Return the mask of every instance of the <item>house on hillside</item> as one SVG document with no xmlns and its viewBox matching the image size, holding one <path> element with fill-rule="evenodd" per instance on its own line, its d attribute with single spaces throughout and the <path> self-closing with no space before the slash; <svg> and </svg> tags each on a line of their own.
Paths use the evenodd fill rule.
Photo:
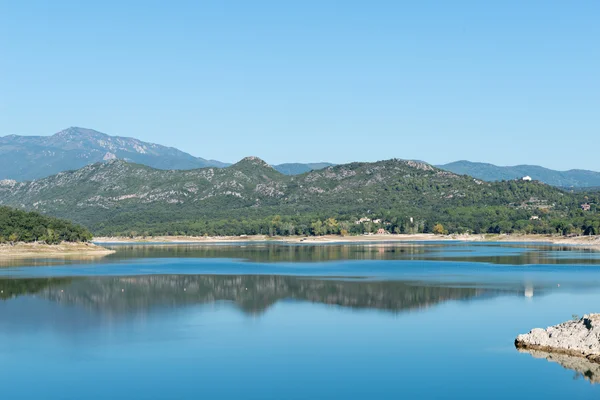
<svg viewBox="0 0 600 400">
<path fill-rule="evenodd" d="M 372 222 L 370 218 L 364 217 L 362 218 L 358 219 L 360 220 L 355 221 L 355 224 L 358 225 L 362 223 L 365 223 Z"/>
<path fill-rule="evenodd" d="M 372 222 L 376 224 L 380 224 L 382 222 L 381 219 L 374 219 Z"/>
<path fill-rule="evenodd" d="M 535 215 L 534 215 L 530 217 L 530 220 L 539 220 L 539 216 Z"/>
<path fill-rule="evenodd" d="M 522 179 L 522 181 L 528 181 L 528 182 L 532 181 L 532 178 L 529 176 L 524 176 Z"/>
<path fill-rule="evenodd" d="M 581 204 L 581 209 L 584 211 L 590 211 L 591 209 L 591 205 L 588 203 L 583 203 L 585 204 Z"/>
</svg>

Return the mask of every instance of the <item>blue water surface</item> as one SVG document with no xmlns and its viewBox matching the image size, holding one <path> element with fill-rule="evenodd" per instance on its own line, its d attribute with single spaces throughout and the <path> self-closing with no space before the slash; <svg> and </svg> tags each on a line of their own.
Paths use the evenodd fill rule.
<svg viewBox="0 0 600 400">
<path fill-rule="evenodd" d="M 544 327 L 600 309 L 600 260 L 587 250 L 513 245 L 436 245 L 424 251 L 390 251 L 388 245 L 317 250 L 304 246 L 300 250 L 267 246 L 249 249 L 242 243 L 223 250 L 119 248 L 114 256 L 89 262 L 19 261 L 0 269 L 0 387 L 2 399 L 372 399 L 507 399 L 584 399 L 600 397 L 600 385 L 594 383 L 594 377 L 515 350 L 514 337 L 535 327 Z M 542 263 L 525 263 L 536 258 Z"/>
</svg>

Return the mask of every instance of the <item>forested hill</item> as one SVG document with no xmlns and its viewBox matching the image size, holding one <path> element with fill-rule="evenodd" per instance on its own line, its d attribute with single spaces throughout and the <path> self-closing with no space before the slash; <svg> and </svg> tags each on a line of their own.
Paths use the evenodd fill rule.
<svg viewBox="0 0 600 400">
<path fill-rule="evenodd" d="M 67 221 L 42 215 L 35 212 L 27 212 L 6 207 L 0 207 L 0 244 L 8 242 L 32 242 L 36 241 L 45 242 L 49 244 L 56 244 L 64 241 L 69 242 L 85 242 L 91 240 L 91 233 L 86 229 Z"/>
<path fill-rule="evenodd" d="M 0 181 L 0 204 L 11 205 L 71 219 L 88 227 L 97 234 L 126 234 L 130 232 L 154 234 L 252 234 L 256 233 L 287 234 L 360 233 L 382 229 L 392 232 L 431 232 L 438 223 L 450 232 L 504 232 L 518 231 L 534 232 L 596 232 L 598 195 L 579 193 L 567 193 L 542 183 L 517 181 L 491 183 L 441 170 L 425 163 L 395 159 L 373 163 L 356 163 L 334 166 L 296 176 L 284 176 L 259 158 L 249 157 L 227 168 L 207 168 L 184 171 L 164 171 L 116 160 L 92 165 L 32 182 Z M 582 203 L 591 203 L 590 211 L 581 211 Z"/>
</svg>

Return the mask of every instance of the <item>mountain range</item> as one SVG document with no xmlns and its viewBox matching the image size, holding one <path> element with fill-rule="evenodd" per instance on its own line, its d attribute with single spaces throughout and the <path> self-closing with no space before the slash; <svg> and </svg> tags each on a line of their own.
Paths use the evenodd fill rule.
<svg viewBox="0 0 600 400">
<path fill-rule="evenodd" d="M 91 129 L 72 127 L 50 136 L 24 136 L 12 135 L 0 137 L 0 179 L 9 179 L 21 181 L 43 178 L 64 171 L 75 170 L 97 162 L 118 159 L 149 166 L 154 168 L 168 170 L 172 169 L 185 170 L 209 167 L 227 167 L 228 163 L 196 157 L 175 148 L 146 142 L 130 137 L 111 136 Z M 298 174 L 332 165 L 328 163 L 304 164 L 296 163 L 273 166 L 284 174 Z"/>
<path fill-rule="evenodd" d="M 11 135 L 0 138 L 0 179 L 8 179 L 23 181 L 43 178 L 64 171 L 78 169 L 97 162 L 119 159 L 165 170 L 188 170 L 209 167 L 226 168 L 230 163 L 197 157 L 180 150 L 128 137 L 112 136 L 91 129 L 72 127 L 50 136 L 23 136 Z M 557 171 L 533 165 L 522 165 L 510 167 L 503 167 L 490 164 L 465 161 L 458 161 L 437 167 L 461 175 L 467 175 L 486 181 L 496 181 L 517 179 L 526 176 L 553 186 L 574 189 L 600 186 L 600 172 L 581 170 Z M 335 164 L 325 162 L 318 163 L 288 163 L 273 165 L 274 169 L 285 175 L 298 175 L 311 171 L 326 168 Z"/>
<path fill-rule="evenodd" d="M 565 217 L 578 209 L 586 194 L 570 194 L 541 183 L 517 181 L 491 183 L 442 170 L 425 163 L 398 159 L 369 163 L 354 163 L 334 166 L 293 176 L 283 175 L 258 157 L 248 157 L 226 168 L 213 167 L 190 170 L 161 170 L 120 160 L 111 160 L 29 182 L 0 181 L 0 204 L 31 210 L 81 223 L 97 234 L 115 234 L 136 230 L 165 234 L 201 234 L 209 232 L 232 234 L 268 233 L 271 228 L 283 231 L 306 233 L 313 221 L 332 217 L 348 222 L 343 229 L 362 233 L 363 226 L 354 225 L 355 219 L 367 215 L 387 219 L 390 224 L 387 229 L 398 231 L 431 231 L 433 223 L 442 222 L 456 231 L 472 230 L 477 231 L 510 229 L 517 220 L 529 225 L 531 216 L 543 213 L 545 219 Z M 320 226 L 312 231 L 329 232 Z M 287 220 L 293 228 L 283 224 Z M 589 201 L 598 202 L 593 196 Z"/>
<path fill-rule="evenodd" d="M 498 166 L 488 163 L 472 162 L 463 160 L 443 165 L 438 165 L 439 168 L 453 172 L 457 174 L 470 176 L 487 181 L 496 181 L 520 179 L 523 177 L 528 176 L 535 180 L 540 181 L 553 186 L 567 188 L 574 188 L 595 187 L 600 186 L 600 172 L 576 169 L 567 171 L 557 171 L 534 165 Z"/>
</svg>

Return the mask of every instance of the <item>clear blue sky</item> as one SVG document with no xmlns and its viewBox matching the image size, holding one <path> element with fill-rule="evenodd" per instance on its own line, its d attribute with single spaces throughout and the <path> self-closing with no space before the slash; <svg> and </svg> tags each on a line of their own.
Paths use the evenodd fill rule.
<svg viewBox="0 0 600 400">
<path fill-rule="evenodd" d="M 502 164 L 532 163 L 560 169 L 581 168 L 600 170 L 600 1 L 503 0 L 499 1 L 309 1 L 53 1 L 0 0 L 0 134 L 48 135 L 73 125 L 177 147 L 197 156 L 231 162 L 252 154 L 274 163 L 290 161 L 368 161 L 398 157 L 441 163 L 462 159 Z"/>
</svg>

